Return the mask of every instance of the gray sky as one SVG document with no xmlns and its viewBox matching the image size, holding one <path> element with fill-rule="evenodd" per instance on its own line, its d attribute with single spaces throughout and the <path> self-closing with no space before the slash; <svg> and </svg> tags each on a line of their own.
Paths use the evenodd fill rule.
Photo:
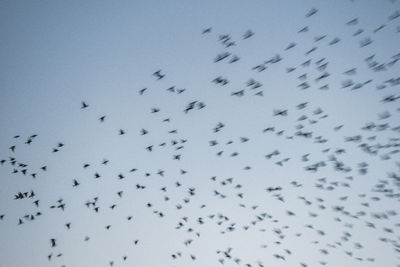
<svg viewBox="0 0 400 267">
<path fill-rule="evenodd" d="M 219 260 L 226 266 L 261 266 L 391 266 L 400 266 L 399 203 L 399 171 L 399 83 L 400 1 L 208 1 L 0 1 L 0 159 L 6 160 L 0 167 L 0 241 L 0 266 L 110 266 L 111 261 L 115 266 L 222 266 Z M 32 190 L 35 196 L 15 200 L 13 196 Z M 212 81 L 218 76 L 229 81 L 225 86 Z M 228 58 L 215 62 L 217 55 L 230 52 Z M 248 85 L 252 79 L 261 86 L 253 89 Z M 360 141 L 348 141 L 348 137 L 362 136 Z M 159 80 L 153 73 L 159 70 L 164 77 Z M 287 110 L 287 116 L 273 115 L 279 111 Z M 243 37 L 248 30 L 255 34 L 247 39 Z M 183 112 L 192 101 L 195 108 Z M 306 170 L 314 165 L 319 166 L 317 171 Z M 82 110 L 82 100 L 90 106 Z M 65 202 L 64 211 L 56 207 Z M 56 239 L 56 246 L 52 248 L 51 239 Z M 229 64 L 236 54 L 239 60 Z M 231 95 L 242 90 L 243 96 Z M 210 32 L 202 34 L 203 30 L 212 27 Z M 308 139 L 298 133 L 309 133 Z M 80 183 L 73 188 L 73 179 Z M 220 122 L 224 126 L 214 130 Z M 371 124 L 370 130 L 361 128 Z M 362 47 L 370 39 L 372 43 Z"/>
</svg>

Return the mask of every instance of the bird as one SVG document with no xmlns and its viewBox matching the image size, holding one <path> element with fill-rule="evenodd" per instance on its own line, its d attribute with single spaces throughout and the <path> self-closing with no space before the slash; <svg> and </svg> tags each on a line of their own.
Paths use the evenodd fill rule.
<svg viewBox="0 0 400 267">
<path fill-rule="evenodd" d="M 306 17 L 310 17 L 316 14 L 318 11 L 316 8 L 313 8 L 307 12 Z"/>
<path fill-rule="evenodd" d="M 153 77 L 154 76 L 159 80 L 165 77 L 165 75 L 163 74 L 161 74 L 161 70 L 157 70 L 157 71 L 153 73 Z"/>
<path fill-rule="evenodd" d="M 245 34 L 243 35 L 243 39 L 247 39 L 253 36 L 254 34 L 254 32 L 250 30 L 247 30 Z"/>
<path fill-rule="evenodd" d="M 202 32 L 202 34 L 210 33 L 212 30 L 212 28 L 211 27 L 204 29 Z"/>
<path fill-rule="evenodd" d="M 145 94 L 144 93 L 147 89 L 148 88 L 143 88 L 139 90 L 139 94 L 141 95 Z"/>
<path fill-rule="evenodd" d="M 89 105 L 84 101 L 82 101 L 81 104 L 81 109 L 84 109 L 89 107 Z"/>
</svg>

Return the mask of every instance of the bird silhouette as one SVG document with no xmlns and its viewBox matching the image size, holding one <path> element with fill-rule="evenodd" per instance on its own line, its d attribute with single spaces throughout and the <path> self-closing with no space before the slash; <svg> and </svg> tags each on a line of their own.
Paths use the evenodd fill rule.
<svg viewBox="0 0 400 267">
<path fill-rule="evenodd" d="M 81 109 L 84 109 L 89 107 L 89 106 L 86 102 L 82 101 L 81 104 Z"/>
</svg>

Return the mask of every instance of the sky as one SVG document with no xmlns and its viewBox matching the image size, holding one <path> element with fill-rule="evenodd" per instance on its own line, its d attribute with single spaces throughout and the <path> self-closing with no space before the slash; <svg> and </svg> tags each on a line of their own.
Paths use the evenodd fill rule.
<svg viewBox="0 0 400 267">
<path fill-rule="evenodd" d="M 257 1 L 154 1 L 0 1 L 0 115 L 0 197 L 0 266 L 137 266 L 150 267 L 173 266 L 340 266 L 400 266 L 400 225 L 399 88 L 400 1 L 343 1 L 279 0 Z M 230 53 L 227 58 L 217 62 L 215 58 L 223 53 Z M 28 192 L 26 197 L 14 199 L 19 192 Z M 228 83 L 215 83 L 217 77 Z"/>
</svg>

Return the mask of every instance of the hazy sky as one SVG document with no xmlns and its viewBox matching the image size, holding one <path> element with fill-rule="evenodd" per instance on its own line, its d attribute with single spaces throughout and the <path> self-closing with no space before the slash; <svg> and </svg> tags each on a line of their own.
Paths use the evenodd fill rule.
<svg viewBox="0 0 400 267">
<path fill-rule="evenodd" d="M 151 1 L 0 1 L 0 160 L 5 159 L 0 169 L 0 266 L 130 266 L 153 267 L 176 266 L 223 266 L 247 266 L 393 266 L 400 267 L 400 159 L 398 151 L 400 143 L 399 89 L 400 81 L 400 1 L 339 1 L 260 1 Z M 216 56 L 227 52 L 230 56 L 216 63 Z M 28 192 L 28 197 L 13 199 L 19 192 Z M 226 86 L 213 81 L 218 77 L 227 81 Z M 159 70 L 164 77 L 159 80 L 154 73 Z M 348 137 L 359 136 L 361 140 L 349 141 Z M 285 115 L 275 115 L 275 111 L 286 111 Z M 318 167 L 317 171 L 306 170 L 313 165 Z M 184 111 L 193 101 L 193 110 Z M 248 31 L 254 34 L 248 38 L 243 38 Z M 51 239 L 56 239 L 56 246 L 52 248 Z M 90 106 L 82 109 L 82 100 Z M 56 207 L 64 202 L 65 210 Z M 74 179 L 80 184 L 73 188 Z M 238 61 L 230 63 L 237 55 Z"/>
</svg>

